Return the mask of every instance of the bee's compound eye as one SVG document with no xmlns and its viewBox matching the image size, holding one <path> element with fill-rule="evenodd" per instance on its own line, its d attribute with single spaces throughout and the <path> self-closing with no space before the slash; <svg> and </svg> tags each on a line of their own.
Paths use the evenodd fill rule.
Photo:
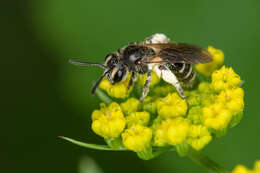
<svg viewBox="0 0 260 173">
<path fill-rule="evenodd" d="M 123 69 L 119 69 L 114 75 L 113 81 L 115 82 L 113 83 L 120 82 L 122 79 L 124 74 L 124 70 Z"/>
</svg>

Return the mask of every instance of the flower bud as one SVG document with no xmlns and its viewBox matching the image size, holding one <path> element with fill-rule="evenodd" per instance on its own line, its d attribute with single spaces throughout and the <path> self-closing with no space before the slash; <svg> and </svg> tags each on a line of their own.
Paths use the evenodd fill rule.
<svg viewBox="0 0 260 173">
<path fill-rule="evenodd" d="M 189 129 L 188 137 L 187 142 L 193 148 L 197 150 L 200 150 L 211 141 L 212 137 L 210 133 L 206 127 L 201 125 L 191 125 Z"/>
<path fill-rule="evenodd" d="M 208 47 L 208 52 L 210 53 L 212 57 L 212 61 L 208 63 L 204 64 L 199 64 L 194 67 L 198 70 L 196 71 L 198 71 L 202 74 L 207 77 L 211 77 L 210 76 L 214 70 L 218 69 L 223 63 L 224 61 L 224 53 L 222 51 L 211 46 Z"/>
<path fill-rule="evenodd" d="M 150 119 L 150 114 L 147 112 L 136 112 L 132 113 L 126 117 L 126 122 L 128 127 L 132 127 L 131 126 L 139 124 L 140 125 L 146 126 L 148 123 Z"/>
<path fill-rule="evenodd" d="M 105 138 L 106 139 L 115 138 L 119 137 L 123 130 L 124 130 L 126 123 L 126 121 L 120 107 L 117 103 L 113 102 L 114 103 L 111 103 L 109 107 L 104 106 L 106 105 L 101 105 L 101 109 L 99 110 L 95 110 L 92 114 L 92 122 L 93 120 L 92 126 L 92 130 L 97 134 Z"/>
<path fill-rule="evenodd" d="M 202 120 L 203 118 L 203 123 L 206 127 L 211 128 L 217 130 L 225 129 L 228 125 L 230 121 L 232 116 L 231 112 L 224 107 L 224 105 L 215 103 L 215 104 L 210 105 L 203 108 L 203 115 Z"/>
<path fill-rule="evenodd" d="M 170 93 L 164 98 L 158 101 L 157 106 L 158 115 L 164 118 L 168 118 L 180 116 L 184 116 L 186 113 L 187 109 L 187 105 L 184 99 L 181 99 L 177 93 Z"/>
<path fill-rule="evenodd" d="M 219 70 L 217 70 L 213 72 L 212 77 L 212 82 L 211 84 L 214 90 L 218 92 L 227 89 L 237 87 L 241 84 L 241 80 L 239 75 L 234 72 L 232 68 L 227 68 L 224 66 Z"/>
<path fill-rule="evenodd" d="M 121 107 L 123 112 L 127 115 L 129 115 L 131 113 L 136 112 L 139 104 L 139 100 L 135 98 L 131 97 L 133 98 L 126 99 L 128 100 L 120 104 Z"/>
<path fill-rule="evenodd" d="M 152 131 L 150 128 L 142 126 L 143 125 L 135 125 L 125 130 L 122 134 L 122 139 L 124 146 L 130 150 L 137 152 L 140 152 L 149 147 L 150 147 L 150 145 L 152 137 Z"/>
</svg>

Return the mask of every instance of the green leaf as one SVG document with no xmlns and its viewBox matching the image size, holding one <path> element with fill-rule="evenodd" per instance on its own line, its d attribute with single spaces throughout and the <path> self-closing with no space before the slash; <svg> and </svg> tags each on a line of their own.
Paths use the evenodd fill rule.
<svg viewBox="0 0 260 173">
<path fill-rule="evenodd" d="M 112 151 L 125 151 L 128 149 L 121 147 L 123 148 L 119 148 L 115 149 L 108 147 L 110 146 L 104 145 L 92 144 L 86 143 L 72 139 L 67 137 L 61 136 L 59 137 L 61 138 L 72 143 L 77 145 L 83 147 L 91 149 L 99 150 Z"/>
</svg>

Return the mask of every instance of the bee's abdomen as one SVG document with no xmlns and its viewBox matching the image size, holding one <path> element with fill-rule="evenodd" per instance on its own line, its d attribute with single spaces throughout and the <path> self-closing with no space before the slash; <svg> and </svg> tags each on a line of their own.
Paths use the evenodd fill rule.
<svg viewBox="0 0 260 173">
<path fill-rule="evenodd" d="M 181 63 L 168 63 L 167 65 L 170 70 L 175 74 L 178 79 L 183 85 L 188 87 L 192 86 L 193 83 L 195 79 L 196 74 L 195 73 L 191 64 Z"/>
</svg>

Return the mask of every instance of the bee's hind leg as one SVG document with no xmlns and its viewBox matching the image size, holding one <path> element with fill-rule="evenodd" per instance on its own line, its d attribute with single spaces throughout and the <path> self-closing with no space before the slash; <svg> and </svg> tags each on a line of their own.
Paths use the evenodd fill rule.
<svg viewBox="0 0 260 173">
<path fill-rule="evenodd" d="M 162 79 L 168 83 L 172 84 L 176 89 L 180 97 L 185 100 L 185 101 L 187 105 L 187 110 L 186 115 L 188 115 L 189 111 L 189 104 L 187 99 L 185 95 L 181 85 L 177 78 L 174 74 L 167 66 L 163 65 L 162 64 L 159 68 L 161 71 L 161 75 Z"/>
<path fill-rule="evenodd" d="M 186 114 L 187 116 L 189 112 L 189 103 L 187 99 L 181 86 L 178 80 L 174 85 L 178 93 L 182 99 L 184 99 L 187 105 L 187 109 Z"/>
</svg>

